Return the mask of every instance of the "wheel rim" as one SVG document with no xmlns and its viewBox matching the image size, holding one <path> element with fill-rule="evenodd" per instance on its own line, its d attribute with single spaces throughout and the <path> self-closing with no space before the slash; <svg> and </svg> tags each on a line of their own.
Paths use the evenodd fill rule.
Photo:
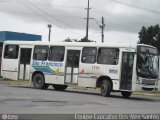
<svg viewBox="0 0 160 120">
<path fill-rule="evenodd" d="M 36 79 L 36 86 L 40 86 L 42 82 L 42 78 L 41 80 L 38 76 Z"/>
</svg>

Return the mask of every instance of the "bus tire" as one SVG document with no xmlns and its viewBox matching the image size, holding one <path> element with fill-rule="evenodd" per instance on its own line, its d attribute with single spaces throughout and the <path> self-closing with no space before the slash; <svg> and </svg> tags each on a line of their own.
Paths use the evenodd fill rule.
<svg viewBox="0 0 160 120">
<path fill-rule="evenodd" d="M 33 78 L 33 84 L 34 88 L 39 89 L 46 89 L 50 86 L 47 84 L 45 84 L 45 80 L 42 74 L 38 73 L 34 75 Z"/>
<path fill-rule="evenodd" d="M 125 91 L 121 91 L 122 96 L 125 98 L 129 98 L 131 96 L 132 92 Z"/>
<path fill-rule="evenodd" d="M 69 86 L 67 85 L 61 85 L 53 84 L 53 88 L 58 91 L 62 91 L 64 90 Z"/>
<path fill-rule="evenodd" d="M 105 97 L 109 97 L 111 92 L 111 87 L 112 89 L 111 85 L 111 82 L 108 80 L 103 80 L 101 83 L 100 89 L 101 91 L 101 95 Z"/>
<path fill-rule="evenodd" d="M 44 84 L 43 88 L 41 88 L 46 90 L 47 88 L 48 90 L 49 84 Z"/>
</svg>

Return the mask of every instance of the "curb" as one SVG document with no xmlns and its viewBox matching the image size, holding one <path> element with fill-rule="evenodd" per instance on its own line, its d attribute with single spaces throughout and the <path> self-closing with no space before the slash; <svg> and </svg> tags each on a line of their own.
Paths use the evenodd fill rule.
<svg viewBox="0 0 160 120">
<path fill-rule="evenodd" d="M 18 80 L 19 81 L 11 80 L 0 80 L 0 84 L 14 85 L 31 85 L 31 82 L 30 81 L 26 81 Z"/>
<path fill-rule="evenodd" d="M 134 95 L 144 95 L 149 96 L 160 97 L 160 92 L 154 92 L 156 93 L 150 92 L 133 92 Z"/>
</svg>

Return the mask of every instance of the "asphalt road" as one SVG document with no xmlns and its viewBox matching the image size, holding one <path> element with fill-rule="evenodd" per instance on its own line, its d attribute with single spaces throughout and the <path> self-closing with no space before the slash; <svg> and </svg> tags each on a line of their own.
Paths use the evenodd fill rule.
<svg viewBox="0 0 160 120">
<path fill-rule="evenodd" d="M 50 86 L 48 90 L 41 90 L 35 89 L 31 87 L 15 86 L 10 86 L 6 84 L 0 84 L 0 114 L 6 113 L 19 114 L 76 114 L 80 113 L 81 114 L 85 113 L 106 114 L 115 114 L 120 113 L 124 114 L 129 113 L 139 114 L 142 113 L 147 114 L 156 113 L 160 113 L 160 97 L 145 96 L 137 95 L 133 95 L 128 99 L 122 98 L 120 93 L 112 93 L 111 97 L 103 97 L 98 93 L 90 89 L 88 90 L 79 90 L 71 88 L 69 88 L 65 91 L 61 92 L 60 91 L 56 91 L 51 87 Z"/>
</svg>

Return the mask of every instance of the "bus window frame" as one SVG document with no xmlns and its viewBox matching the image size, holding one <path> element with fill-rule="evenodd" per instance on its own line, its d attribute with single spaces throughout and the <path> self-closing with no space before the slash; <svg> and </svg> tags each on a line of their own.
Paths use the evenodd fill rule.
<svg viewBox="0 0 160 120">
<path fill-rule="evenodd" d="M 120 57 L 120 49 L 119 48 L 115 48 L 113 47 L 113 48 L 112 47 L 100 47 L 98 48 L 98 53 L 97 53 L 97 64 L 103 64 L 103 65 L 118 65 L 119 62 L 119 57 Z M 99 51 L 100 49 L 115 49 L 119 51 L 116 53 L 117 55 L 115 56 L 116 58 L 114 58 L 114 56 L 102 55 L 107 57 L 113 57 L 114 61 L 112 62 L 112 64 L 108 64 L 108 63 L 100 63 L 98 59 L 99 58 Z M 115 59 L 117 59 L 115 60 Z M 117 53 L 118 53 L 118 54 Z"/>
<path fill-rule="evenodd" d="M 19 53 L 20 49 L 19 51 L 20 47 L 21 46 L 14 44 L 6 44 L 4 48 L 4 53 L 3 58 L 6 59 L 18 59 L 19 55 Z M 13 51 L 16 52 L 16 57 L 13 58 L 9 57 L 7 56 L 9 55 L 6 56 L 6 46 L 15 46 L 19 48 L 17 49 L 18 51 Z M 8 50 L 7 52 L 8 54 Z"/>
<path fill-rule="evenodd" d="M 50 49 L 49 46 L 45 45 L 35 45 L 34 48 L 33 55 L 32 59 L 35 60 L 44 61 L 48 60 L 49 50 Z M 42 60 L 38 59 L 35 59 L 34 55 L 35 57 L 35 51 L 36 47 L 46 47 L 47 48 L 47 52 L 45 53 L 47 53 L 46 58 Z M 41 54 L 42 54 L 42 53 L 41 52 Z"/>
<path fill-rule="evenodd" d="M 95 64 L 97 61 L 97 52 L 98 54 L 97 49 L 98 51 L 97 47 L 83 47 L 82 52 L 81 63 L 82 63 L 86 64 L 84 63 L 88 64 Z M 90 63 L 92 62 L 84 62 L 83 57 L 86 57 L 86 55 L 84 55 L 84 49 L 86 49 L 87 48 L 92 48 L 96 49 L 96 54 L 94 55 L 87 55 L 91 57 L 92 56 L 96 57 L 94 58 L 94 62 Z"/>
<path fill-rule="evenodd" d="M 64 61 L 65 53 L 65 46 L 50 46 L 48 58 L 49 61 L 62 62 Z M 51 49 L 52 48 L 56 47 L 55 48 L 59 47 L 63 47 L 63 55 L 63 59 L 61 60 L 54 60 L 54 56 L 53 59 L 50 58 L 51 54 L 50 55 Z M 54 54 L 57 55 L 62 55 L 62 54 Z M 52 54 L 53 54 L 53 53 L 52 52 Z M 61 56 L 61 57 L 62 57 L 62 56 Z"/>
</svg>

